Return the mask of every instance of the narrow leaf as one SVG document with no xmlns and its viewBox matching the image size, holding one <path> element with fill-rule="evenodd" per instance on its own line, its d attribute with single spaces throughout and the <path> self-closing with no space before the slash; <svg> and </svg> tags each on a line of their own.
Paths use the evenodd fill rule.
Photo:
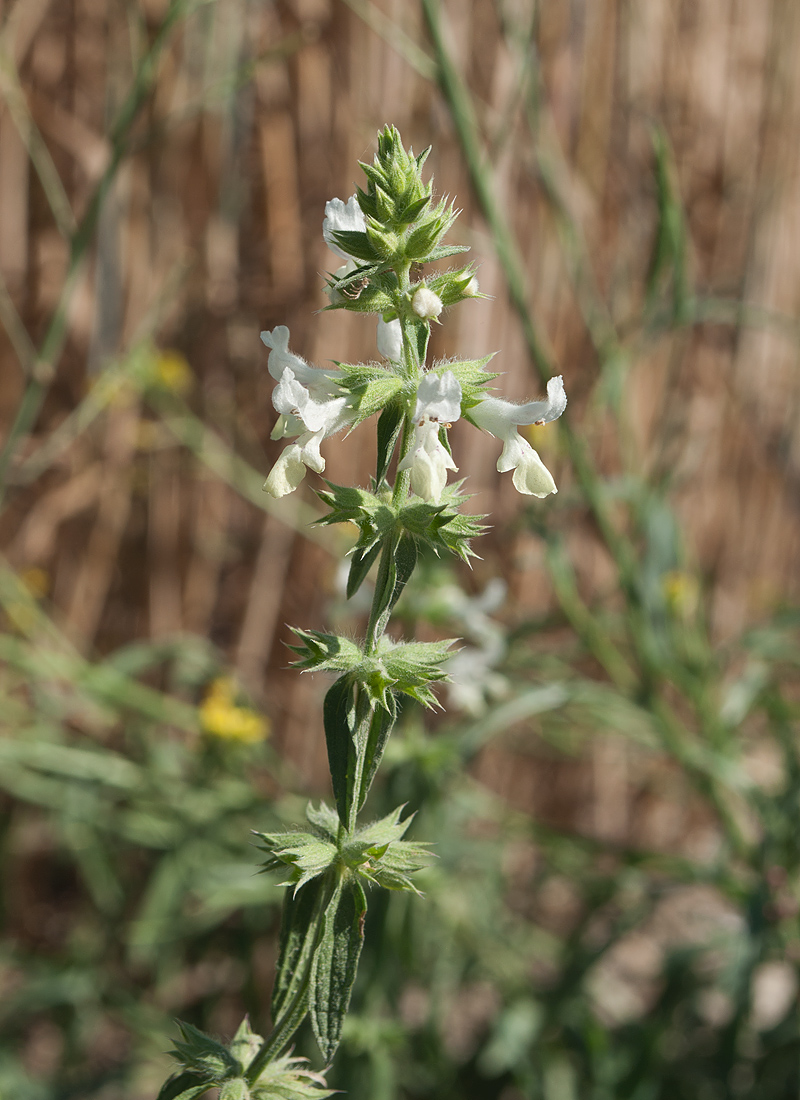
<svg viewBox="0 0 800 1100">
<path fill-rule="evenodd" d="M 391 733 L 396 717 L 397 709 L 395 697 L 391 692 L 386 692 L 390 708 L 389 712 L 380 706 L 375 708 L 369 730 L 365 751 L 358 801 L 358 810 L 362 808 L 365 802 L 372 782 L 380 764 L 386 744 Z"/>
<path fill-rule="evenodd" d="M 376 482 L 379 485 L 386 475 L 403 421 L 404 415 L 403 405 L 399 401 L 388 404 L 379 418 L 377 431 L 378 451 Z"/>
<path fill-rule="evenodd" d="M 290 889 L 286 892 L 282 917 L 279 956 L 271 1004 L 272 1022 L 276 1023 L 296 994 L 302 984 L 318 933 L 322 895 L 327 885 L 323 878 L 318 878 L 301 887 L 296 893 Z"/>
<path fill-rule="evenodd" d="M 378 261 L 382 258 L 375 248 L 365 232 L 355 231 L 336 231 L 333 235 L 335 241 L 343 251 L 349 255 L 368 262 Z"/>
<path fill-rule="evenodd" d="M 338 887 L 326 910 L 322 937 L 314 959 L 310 989 L 309 1012 L 315 1036 L 325 1061 L 330 1062 L 339 1044 L 343 1022 L 348 1008 L 364 937 L 364 921 L 366 913 L 366 899 L 363 889 L 357 881 L 351 880 Z"/>
<path fill-rule="evenodd" d="M 330 689 L 325 697 L 323 713 L 326 742 L 334 797 L 341 821 L 346 822 L 348 817 L 348 771 L 352 774 L 353 742 L 353 733 L 355 726 L 355 688 L 347 676 L 342 676 Z"/>
<path fill-rule="evenodd" d="M 392 611 L 415 567 L 418 555 L 415 539 L 409 535 L 403 534 L 399 540 L 395 549 L 387 582 L 392 586 L 388 598 L 382 608 L 377 624 L 375 636 L 380 637 L 384 633 Z"/>
<path fill-rule="evenodd" d="M 348 600 L 356 593 L 367 576 L 381 549 L 381 543 L 377 542 L 366 551 L 358 550 L 354 551 L 348 576 L 346 593 Z"/>
<path fill-rule="evenodd" d="M 193 1100 L 214 1087 L 214 1082 L 205 1080 L 195 1073 L 185 1072 L 167 1079 L 158 1094 L 157 1100 Z"/>
</svg>

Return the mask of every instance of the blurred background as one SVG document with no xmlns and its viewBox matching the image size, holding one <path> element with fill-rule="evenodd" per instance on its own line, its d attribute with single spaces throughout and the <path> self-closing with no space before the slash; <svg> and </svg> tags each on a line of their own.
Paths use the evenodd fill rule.
<svg viewBox="0 0 800 1100">
<path fill-rule="evenodd" d="M 496 355 L 499 391 L 514 400 L 541 396 L 548 372 L 563 373 L 570 403 L 564 420 L 529 433 L 560 486 L 558 496 L 531 502 L 495 471 L 498 442 L 457 424 L 451 441 L 475 511 L 492 514 L 473 570 L 427 560 L 397 610 L 405 636 L 464 638 L 438 717 L 406 707 L 368 809 L 375 815 L 407 801 L 416 838 L 436 841 L 437 865 L 419 878 L 426 899 L 372 893 L 363 966 L 331 1083 L 358 1099 L 706 1100 L 800 1096 L 800 804 L 798 305 L 800 292 L 800 7 L 789 0 L 208 0 L 0 0 L 0 877 L 0 1097 L 153 1097 L 167 1073 L 174 1016 L 229 1037 L 247 1010 L 255 1030 L 266 1031 L 282 891 L 259 868 L 249 831 L 297 823 L 307 798 L 329 797 L 320 706 L 329 681 L 288 670 L 288 624 L 358 633 L 365 620 L 343 597 L 348 531 L 310 525 L 321 510 L 312 474 L 297 494 L 275 503 L 260 488 L 279 451 L 261 330 L 288 324 L 292 348 L 315 364 L 375 358 L 375 319 L 324 309 L 324 275 L 338 264 L 320 236 L 325 201 L 352 195 L 380 127 L 392 122 L 416 152 L 434 146 L 426 167 L 462 210 L 452 240 L 470 246 L 485 299 L 454 306 L 433 338 L 436 357 Z M 367 484 L 375 449 L 367 428 L 326 444 L 327 476 L 342 484 Z"/>
</svg>

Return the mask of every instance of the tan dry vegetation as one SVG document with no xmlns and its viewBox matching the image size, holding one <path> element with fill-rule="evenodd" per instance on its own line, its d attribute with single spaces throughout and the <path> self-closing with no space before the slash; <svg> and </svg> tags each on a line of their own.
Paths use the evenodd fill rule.
<svg viewBox="0 0 800 1100">
<path fill-rule="evenodd" d="M 505 394 L 520 399 L 538 388 L 446 104 L 431 80 L 432 54 L 421 6 L 405 0 L 293 0 L 204 6 L 169 40 L 98 221 L 95 243 L 65 291 L 69 252 L 64 233 L 80 220 L 114 152 L 106 133 L 130 86 L 135 41 L 124 5 L 112 0 L 5 0 L 0 52 L 0 298 L 0 413 L 8 432 L 28 374 L 38 369 L 49 388 L 41 413 L 17 454 L 0 541 L 13 568 L 47 570 L 53 616 L 85 653 L 103 653 L 128 640 L 190 631 L 208 636 L 227 652 L 246 686 L 273 718 L 276 744 L 315 787 L 327 776 L 319 716 L 324 684 L 286 672 L 286 624 L 322 625 L 341 543 L 305 534 L 307 514 L 244 498 L 179 442 L 169 424 L 133 392 L 120 397 L 33 477 L 24 476 L 106 366 L 146 336 L 185 355 L 195 379 L 187 403 L 212 433 L 263 475 L 280 450 L 268 437 L 275 416 L 259 329 L 289 324 L 293 347 L 312 361 L 365 359 L 374 354 L 373 321 L 345 313 L 323 313 L 322 275 L 333 263 L 319 232 L 324 202 L 353 192 L 355 159 L 369 159 L 376 129 L 390 121 L 418 151 L 430 144 L 437 190 L 459 198 L 458 240 L 471 245 L 487 300 L 451 311 L 435 341 L 438 355 L 495 352 Z M 473 94 L 496 188 L 528 267 L 532 312 L 565 377 L 573 421 L 582 427 L 602 472 L 613 478 L 630 462 L 669 480 L 691 553 L 707 586 L 713 632 L 722 641 L 798 594 L 800 450 L 796 312 L 800 295 L 800 66 L 800 9 L 789 0 L 672 1 L 458 0 L 445 5 L 449 47 Z M 478 588 L 496 573 L 508 579 L 512 617 L 543 615 L 554 606 L 539 541 L 512 525 L 521 500 L 494 468 L 497 444 L 457 426 L 453 442 L 461 471 L 496 524 L 471 581 Z M 666 325 L 658 342 L 635 330 L 656 235 L 657 208 L 650 126 L 662 124 L 673 149 L 674 185 L 687 211 L 689 275 L 705 299 L 724 298 L 707 323 Z M 564 800 L 581 793 L 581 821 L 600 835 L 624 834 L 629 815 L 620 809 L 619 761 L 585 765 L 604 779 L 566 784 Z M 583 594 L 602 596 L 609 564 L 588 515 L 570 513 L 569 543 Z M 327 444 L 328 477 L 342 483 L 365 482 L 372 459 L 368 432 Z M 625 350 L 624 402 L 631 432 L 623 437 L 596 398 L 612 343 Z M 58 307 L 67 316 L 63 344 L 37 369 L 35 354 Z M 567 499 L 574 488 L 555 433 L 540 445 Z M 141 0 L 151 38 L 167 6 Z"/>
</svg>

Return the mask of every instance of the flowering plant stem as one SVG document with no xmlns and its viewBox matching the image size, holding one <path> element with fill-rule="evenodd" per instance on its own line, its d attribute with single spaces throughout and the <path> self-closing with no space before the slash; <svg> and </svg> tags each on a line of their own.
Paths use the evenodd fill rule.
<svg viewBox="0 0 800 1100">
<path fill-rule="evenodd" d="M 289 332 L 283 325 L 261 335 L 270 350 L 268 368 L 276 383 L 272 401 L 279 416 L 272 437 L 291 438 L 267 478 L 265 490 L 278 498 L 296 490 L 309 468 L 319 474 L 326 468 L 319 446 L 326 439 L 377 414 L 377 468 L 369 489 L 328 484 L 317 493 L 329 510 L 319 523 L 353 523 L 358 530 L 346 590 L 352 597 L 377 563 L 371 606 L 363 642 L 312 630 L 295 629 L 296 668 L 334 673 L 337 677 L 324 700 L 323 721 L 335 805 L 307 806 L 307 826 L 282 834 L 257 834 L 266 857 L 263 868 L 288 873 L 276 977 L 272 997 L 273 1030 L 265 1041 L 251 1032 L 246 1020 L 228 1047 L 182 1023 L 175 1055 L 183 1070 L 165 1084 L 160 1100 L 187 1100 L 217 1086 L 222 1100 L 282 1097 L 276 1079 L 290 1096 L 328 1096 L 324 1081 L 283 1053 L 307 1016 L 326 1063 L 337 1051 L 362 948 L 368 887 L 416 891 L 411 876 L 431 858 L 426 846 L 403 839 L 411 820 L 400 806 L 381 820 L 362 826 L 359 819 L 405 694 L 428 707 L 440 706 L 432 686 L 447 679 L 444 668 L 453 639 L 429 643 L 397 641 L 386 633 L 391 614 L 424 548 L 470 560 L 470 540 L 482 532 L 481 517 L 463 514 L 460 483 L 447 485 L 448 471 L 457 469 L 448 444 L 447 430 L 461 416 L 504 441 L 497 470 L 514 470 L 514 484 L 521 492 L 541 497 L 555 491 L 555 483 L 532 447 L 517 431 L 519 425 L 556 419 L 567 404 L 560 378 L 549 381 L 547 399 L 518 406 L 489 395 L 486 387 L 496 376 L 484 370 L 489 358 L 427 364 L 430 329 L 445 307 L 480 296 L 471 265 L 412 281 L 416 267 L 465 251 L 442 243 L 457 214 L 446 201 L 433 203 L 432 186 L 420 173 L 428 152 L 415 157 L 391 126 L 378 136 L 378 152 L 372 165 L 362 165 L 368 184 L 347 202 L 329 201 L 322 230 L 329 247 L 346 262 L 328 278 L 329 308 L 377 315 L 380 362 L 336 365 L 336 370 L 315 369 L 289 350 Z"/>
</svg>

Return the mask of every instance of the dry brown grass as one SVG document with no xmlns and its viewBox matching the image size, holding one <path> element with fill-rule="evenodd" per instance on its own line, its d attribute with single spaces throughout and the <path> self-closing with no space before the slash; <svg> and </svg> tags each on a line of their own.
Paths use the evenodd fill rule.
<svg viewBox="0 0 800 1100">
<path fill-rule="evenodd" d="M 474 95 L 495 179 L 528 266 L 533 313 L 565 376 L 574 421 L 583 425 L 601 471 L 612 477 L 625 467 L 624 442 L 640 467 L 667 478 L 695 560 L 708 585 L 714 633 L 722 640 L 800 593 L 798 562 L 800 453 L 796 310 L 800 292 L 800 145 L 800 11 L 788 0 L 748 4 L 729 0 L 567 3 L 522 3 L 458 0 L 447 5 L 449 43 Z M 279 451 L 268 438 L 274 415 L 259 330 L 286 322 L 295 348 L 311 360 L 369 358 L 374 345 L 372 322 L 346 313 L 322 314 L 321 274 L 332 266 L 319 230 L 325 200 L 352 193 L 356 158 L 369 158 L 376 128 L 391 121 L 418 150 L 431 143 L 437 189 L 458 196 L 460 240 L 471 245 L 488 299 L 450 316 L 435 342 L 438 354 L 497 351 L 507 394 L 521 397 L 535 389 L 521 336 L 446 106 L 430 79 L 430 47 L 417 3 L 316 0 L 256 4 L 227 0 L 201 10 L 171 39 L 98 223 L 95 242 L 67 301 L 67 330 L 43 410 L 18 454 L 17 471 L 47 442 L 112 357 L 123 355 L 142 334 L 185 355 L 196 381 L 188 400 L 199 417 L 262 474 Z M 53 614 L 86 653 L 104 652 L 128 640 L 189 631 L 208 635 L 225 650 L 249 689 L 275 719 L 276 741 L 313 783 L 325 777 L 319 722 L 322 687 L 285 673 L 285 622 L 319 625 L 336 565 L 326 548 L 284 522 L 282 510 L 249 502 L 184 449 L 149 407 L 133 395 L 112 405 L 35 479 L 12 487 L 0 525 L 0 543 L 14 568 L 47 570 Z M 124 6 L 111 0 L 8 0 L 1 6 L 4 106 L 0 108 L 0 267 L 7 291 L 0 342 L 0 414 L 7 429 L 21 398 L 25 375 L 63 291 L 69 248 L 61 229 L 80 219 L 111 154 L 106 130 L 130 84 L 132 52 L 141 49 Z M 784 315 L 781 324 L 739 324 L 731 307 L 724 321 L 665 330 L 659 342 L 637 342 L 636 323 L 656 230 L 657 207 L 649 126 L 662 124 L 673 148 L 675 184 L 687 212 L 690 275 L 699 291 Z M 473 583 L 500 572 L 508 580 L 515 616 L 543 614 L 554 604 L 538 539 L 504 529 L 520 505 L 510 484 L 494 472 L 494 442 L 455 431 L 462 473 L 491 506 L 496 526 Z M 631 350 L 624 401 L 633 431 L 627 442 L 594 400 L 602 363 L 595 344 L 605 331 Z M 569 543 L 584 592 L 603 592 L 609 567 L 590 520 L 571 520 Z M 328 448 L 328 475 L 338 482 L 366 481 L 369 457 L 358 435 Z M 142 0 L 129 14 L 145 17 L 150 37 L 166 7 L 158 0 Z M 569 211 L 575 241 L 565 249 L 557 205 Z M 553 450 L 562 493 L 571 493 L 571 471 Z M 530 87 L 540 96 L 532 131 Z"/>
</svg>

